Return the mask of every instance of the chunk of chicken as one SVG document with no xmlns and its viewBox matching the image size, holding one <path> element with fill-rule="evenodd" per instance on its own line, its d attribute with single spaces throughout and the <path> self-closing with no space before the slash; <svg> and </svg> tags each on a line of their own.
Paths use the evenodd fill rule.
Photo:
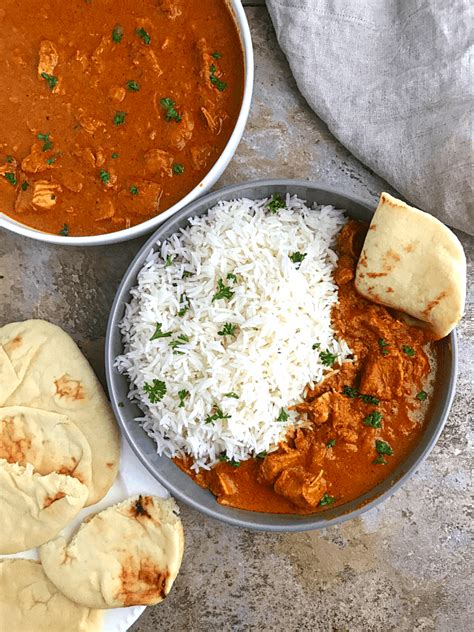
<svg viewBox="0 0 474 632">
<path fill-rule="evenodd" d="M 139 179 L 137 178 L 134 183 L 138 191 L 134 196 L 129 189 L 123 189 L 119 194 L 120 209 L 125 209 L 131 214 L 146 216 L 150 216 L 156 214 L 159 210 L 160 201 L 163 191 L 162 187 L 157 183 L 150 180 Z"/>
<path fill-rule="evenodd" d="M 108 197 L 97 200 L 96 205 L 97 210 L 99 215 L 95 221 L 97 222 L 107 220 L 109 220 L 115 216 L 116 211 L 113 202 Z"/>
<path fill-rule="evenodd" d="M 23 160 L 21 164 L 22 170 L 27 173 L 40 173 L 48 170 L 50 166 L 47 161 L 51 156 L 51 152 L 44 152 L 40 144 L 34 144 L 31 149 L 31 153 L 25 158 Z"/>
<path fill-rule="evenodd" d="M 45 180 L 40 180 L 31 185 L 33 186 L 32 205 L 37 208 L 40 209 L 48 210 L 55 206 L 57 202 L 57 196 L 62 190 L 61 185 Z"/>
<path fill-rule="evenodd" d="M 169 153 L 163 150 L 157 149 L 150 149 L 144 156 L 145 164 L 148 171 L 151 175 L 166 175 L 171 177 L 173 174 L 172 172 L 173 156 Z"/>
<path fill-rule="evenodd" d="M 212 152 L 212 147 L 208 145 L 202 146 L 195 146 L 190 148 L 192 163 L 194 168 L 198 170 L 206 166 L 207 163 Z"/>
<path fill-rule="evenodd" d="M 171 145 L 179 151 L 182 151 L 186 145 L 192 138 L 194 127 L 194 120 L 192 116 L 188 111 L 182 114 L 181 120 L 178 124 L 174 124 L 171 129 L 170 140 Z"/>
<path fill-rule="evenodd" d="M 375 396 L 382 400 L 390 400 L 399 397 L 403 394 L 403 380 L 404 376 L 403 367 L 403 361 L 401 355 L 394 349 L 390 349 L 389 355 L 383 356 L 373 354 L 368 356 L 361 379 L 360 391 Z"/>
<path fill-rule="evenodd" d="M 43 73 L 50 75 L 54 75 L 55 68 L 58 64 L 59 60 L 59 55 L 55 46 L 51 41 L 45 40 L 40 43 L 39 56 L 38 72 L 38 76 L 41 77 Z"/>
<path fill-rule="evenodd" d="M 331 410 L 331 393 L 328 392 L 321 395 L 312 401 L 299 404 L 294 408 L 301 414 L 306 414 L 311 422 L 317 425 L 321 425 L 327 422 L 329 418 Z"/>
<path fill-rule="evenodd" d="M 310 473 L 300 466 L 284 470 L 275 483 L 274 487 L 275 492 L 285 497 L 297 506 L 307 510 L 313 509 L 317 506 L 324 494 L 327 488 L 327 484 L 323 476 L 323 469 L 317 474 Z"/>
<path fill-rule="evenodd" d="M 213 472 L 213 475 L 210 480 L 210 488 L 213 494 L 214 494 L 218 497 L 220 502 L 222 496 L 229 496 L 234 494 L 237 492 L 237 488 L 233 480 L 227 473 L 222 471 L 217 470 Z"/>
<path fill-rule="evenodd" d="M 88 133 L 92 135 L 101 127 L 105 127 L 105 123 L 101 121 L 88 116 L 82 111 L 80 111 L 77 119 L 80 126 Z"/>
<path fill-rule="evenodd" d="M 109 96 L 111 99 L 120 103 L 124 100 L 126 95 L 126 91 L 124 87 L 120 86 L 113 86 L 109 91 Z"/>
<path fill-rule="evenodd" d="M 223 121 L 221 117 L 216 114 L 212 114 L 207 108 L 201 106 L 201 111 L 208 127 L 214 134 L 219 134 L 222 129 Z"/>
<path fill-rule="evenodd" d="M 80 173 L 72 169 L 63 168 L 59 177 L 58 178 L 63 186 L 67 189 L 73 192 L 78 193 L 82 190 L 84 181 L 84 176 Z"/>
<path fill-rule="evenodd" d="M 285 453 L 278 452 L 272 453 L 265 457 L 260 466 L 258 477 L 259 482 L 272 484 L 281 473 L 287 468 L 291 468 L 297 465 L 301 459 L 301 453 L 297 450 L 290 450 Z"/>
<path fill-rule="evenodd" d="M 341 286 L 349 282 L 354 278 L 353 261 L 352 257 L 345 255 L 341 255 L 338 262 L 338 266 L 334 274 L 334 280 L 337 285 Z"/>
<path fill-rule="evenodd" d="M 352 407 L 352 399 L 338 393 L 331 393 L 330 397 L 331 409 L 331 418 L 333 427 L 338 436 L 348 443 L 356 444 L 359 436 L 360 422 L 360 417 L 354 414 Z"/>
<path fill-rule="evenodd" d="M 163 12 L 168 15 L 169 18 L 173 20 L 180 16 L 182 14 L 181 3 L 179 0 L 158 0 L 158 8 Z"/>
</svg>

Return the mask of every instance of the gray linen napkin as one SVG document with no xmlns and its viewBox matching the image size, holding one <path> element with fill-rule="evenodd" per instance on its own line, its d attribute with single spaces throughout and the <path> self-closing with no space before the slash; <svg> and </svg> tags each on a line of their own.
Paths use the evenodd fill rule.
<svg viewBox="0 0 474 632">
<path fill-rule="evenodd" d="M 327 124 L 332 133 L 359 159 L 394 186 L 412 204 L 435 215 L 448 224 L 474 234 L 473 158 L 474 44 L 473 2 L 469 0 L 266 0 L 279 42 L 288 60 L 300 90 L 312 108 Z"/>
</svg>

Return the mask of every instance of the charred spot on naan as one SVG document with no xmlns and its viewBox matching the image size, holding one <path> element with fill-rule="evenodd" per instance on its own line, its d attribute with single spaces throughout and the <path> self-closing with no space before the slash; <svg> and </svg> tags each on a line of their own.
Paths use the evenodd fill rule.
<svg viewBox="0 0 474 632">
<path fill-rule="evenodd" d="M 81 381 L 74 379 L 66 373 L 58 379 L 54 381 L 56 388 L 56 394 L 60 399 L 64 398 L 73 401 L 77 401 L 85 399 L 85 394 L 84 387 Z"/>
<path fill-rule="evenodd" d="M 0 420 L 0 428 L 4 425 L 5 432 L 2 431 L 0 435 L 0 458 L 6 459 L 9 463 L 13 463 L 17 462 L 22 463 L 26 460 L 26 455 L 31 448 L 32 442 L 31 437 L 16 437 L 15 429 L 14 425 L 15 421 L 13 417 L 10 416 Z"/>
<path fill-rule="evenodd" d="M 46 509 L 59 500 L 60 500 L 66 496 L 67 495 L 63 492 L 57 492 L 54 496 L 45 498 L 43 504 L 43 509 Z"/>
<path fill-rule="evenodd" d="M 163 569 L 152 562 L 145 559 L 141 560 L 138 567 L 132 557 L 122 563 L 122 571 L 120 577 L 121 586 L 116 598 L 123 602 L 124 606 L 128 606 L 149 604 L 153 604 L 166 598 L 168 593 L 167 584 L 170 574 L 168 569 Z"/>
<path fill-rule="evenodd" d="M 134 504 L 130 507 L 130 511 L 131 515 L 135 518 L 142 516 L 152 519 L 152 517 L 148 511 L 147 512 L 147 507 L 151 507 L 153 504 L 153 499 L 149 496 L 144 496 L 140 495 Z"/>
</svg>

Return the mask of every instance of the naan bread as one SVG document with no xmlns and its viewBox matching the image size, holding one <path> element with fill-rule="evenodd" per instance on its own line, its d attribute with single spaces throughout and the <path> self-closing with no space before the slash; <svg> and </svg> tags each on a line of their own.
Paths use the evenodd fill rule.
<svg viewBox="0 0 474 632">
<path fill-rule="evenodd" d="M 103 612 L 96 610 L 92 610 L 78 605 L 68 599 L 47 579 L 39 562 L 23 559 L 5 559 L 0 561 L 0 630 L 8 632 L 99 632 L 102 628 Z"/>
<path fill-rule="evenodd" d="M 466 291 L 466 260 L 462 246 L 454 234 L 436 218 L 396 199 L 386 193 L 382 193 L 380 201 L 371 223 L 356 270 L 355 286 L 359 293 L 372 301 L 401 311 L 421 321 L 435 339 L 441 339 L 450 333 L 462 317 Z"/>
<path fill-rule="evenodd" d="M 33 467 L 29 464 L 25 467 L 0 459 L 0 554 L 9 554 L 27 550 L 40 545 L 55 537 L 78 513 L 84 506 L 88 496 L 87 487 L 72 477 L 54 473 L 44 476 L 34 473 Z"/>
<path fill-rule="evenodd" d="M 184 539 L 181 521 L 177 515 L 177 506 L 172 499 L 166 500 L 149 496 L 136 496 L 97 514 L 83 524 L 69 543 L 62 536 L 40 547 L 40 557 L 46 575 L 66 596 L 80 604 L 92 608 L 110 608 L 137 605 L 151 605 L 161 602 L 167 595 L 179 571 L 183 555 Z"/>
<path fill-rule="evenodd" d="M 0 408 L 0 458 L 12 463 L 17 463 L 24 466 L 29 463 L 33 466 L 35 472 L 44 475 L 54 472 L 72 476 L 84 484 L 88 489 L 92 489 L 91 449 L 83 434 L 66 416 L 37 409 L 19 406 Z"/>
<path fill-rule="evenodd" d="M 120 439 L 114 416 L 102 388 L 89 364 L 72 339 L 58 327 L 41 319 L 22 322 L 9 324 L 0 329 L 0 373 L 15 375 L 20 384 L 0 402 L 0 406 L 27 406 L 66 415 L 83 433 L 90 446 L 92 454 L 92 487 L 87 504 L 94 504 L 106 494 L 116 478 L 120 455 Z"/>
</svg>

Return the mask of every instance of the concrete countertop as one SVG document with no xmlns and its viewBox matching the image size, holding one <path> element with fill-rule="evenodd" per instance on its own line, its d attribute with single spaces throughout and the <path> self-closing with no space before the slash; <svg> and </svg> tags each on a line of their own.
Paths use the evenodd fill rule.
<svg viewBox="0 0 474 632">
<path fill-rule="evenodd" d="M 170 631 L 245 630 L 377 632 L 381 630 L 450 632 L 472 629 L 472 556 L 470 546 L 472 519 L 471 456 L 468 442 L 473 404 L 473 295 L 470 291 L 466 315 L 459 329 L 461 360 L 457 394 L 449 421 L 435 449 L 413 478 L 389 500 L 357 519 L 321 532 L 269 535 L 228 527 L 183 506 L 182 517 L 186 533 L 186 550 L 182 570 L 169 597 L 163 604 L 148 609 L 133 628 L 133 632 Z M 336 141 L 299 95 L 283 55 L 279 50 L 265 6 L 246 7 L 254 40 L 256 59 L 256 81 L 253 108 L 242 143 L 219 185 L 262 177 L 286 177 L 319 180 L 343 187 L 375 204 L 379 191 L 392 189 L 362 165 Z M 86 249 L 53 247 L 2 232 L 0 236 L 0 324 L 39 316 L 59 324 L 75 338 L 103 381 L 103 348 L 107 318 L 117 285 L 143 239 L 113 246 Z M 472 263 L 474 239 L 457 232 Z"/>
</svg>

